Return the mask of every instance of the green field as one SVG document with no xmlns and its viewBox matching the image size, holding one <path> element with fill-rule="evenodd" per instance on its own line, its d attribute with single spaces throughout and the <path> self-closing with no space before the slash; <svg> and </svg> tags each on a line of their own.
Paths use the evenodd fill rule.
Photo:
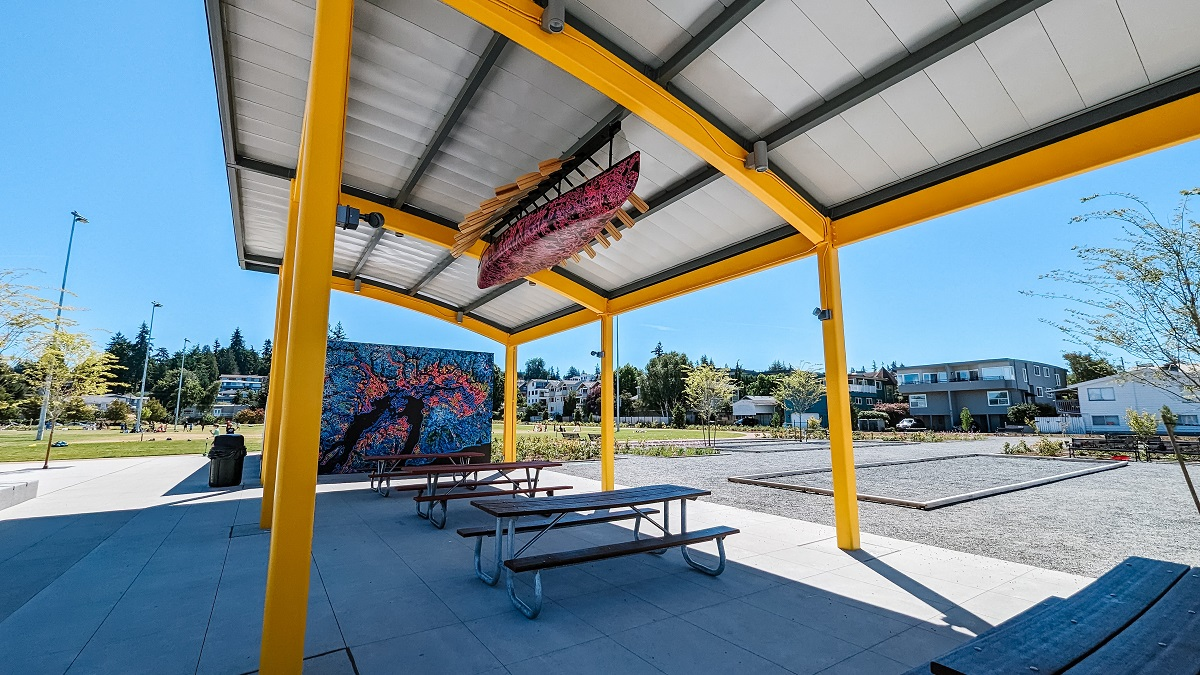
<svg viewBox="0 0 1200 675">
<path fill-rule="evenodd" d="M 172 432 L 169 424 L 167 433 L 144 433 L 142 441 L 137 434 L 108 430 L 58 429 L 53 436 L 55 441 L 66 441 L 69 446 L 52 448 L 51 459 L 78 459 L 191 454 L 204 454 L 211 443 L 211 427 L 202 433 L 197 426 L 193 432 Z M 45 456 L 46 441 L 35 441 L 33 430 L 0 430 L 0 462 L 39 461 Z M 624 428 L 616 434 L 617 441 L 682 440 L 697 440 L 703 437 L 699 429 L 644 429 Z M 261 450 L 262 438 L 262 425 L 242 425 L 239 430 L 245 437 L 248 450 L 254 452 Z M 522 436 L 558 436 L 554 431 L 536 432 L 534 424 L 518 425 L 518 434 Z M 744 436 L 738 432 L 715 431 L 716 438 L 735 438 Z M 599 428 L 595 426 L 582 426 L 581 433 L 599 434 Z M 503 424 L 493 424 L 493 433 L 500 436 L 503 432 Z"/>
<path fill-rule="evenodd" d="M 172 432 L 170 424 L 166 433 L 144 433 L 141 441 L 138 434 L 107 430 L 57 429 L 53 441 L 66 441 L 69 446 L 51 448 L 51 459 L 77 459 L 192 454 L 204 454 L 211 443 L 211 426 L 202 433 L 197 426 L 193 432 Z M 0 430 L 0 462 L 29 461 L 41 461 L 45 456 L 47 432 L 42 441 L 34 440 L 35 431 Z M 248 450 L 260 451 L 262 441 L 262 425 L 242 425 L 238 431 L 244 435 Z"/>
</svg>

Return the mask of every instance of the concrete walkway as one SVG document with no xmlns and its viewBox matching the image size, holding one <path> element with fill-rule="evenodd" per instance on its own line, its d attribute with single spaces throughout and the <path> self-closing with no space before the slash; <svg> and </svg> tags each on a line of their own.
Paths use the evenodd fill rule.
<svg viewBox="0 0 1200 675">
<path fill-rule="evenodd" d="M 727 540 L 730 563 L 724 575 L 712 579 L 688 569 L 676 551 L 550 571 L 543 575 L 547 600 L 541 618 L 530 622 L 512 608 L 502 587 L 488 588 L 473 577 L 471 546 L 452 530 L 487 521 L 464 501 L 450 505 L 450 525 L 441 532 L 416 516 L 408 497 L 382 498 L 357 481 L 321 484 L 318 495 L 306 645 L 306 672 L 573 673 L 901 673 L 1051 595 L 1067 596 L 1091 580 L 1024 565 L 864 534 L 864 550 L 851 554 L 838 550 L 827 526 L 704 502 L 689 509 L 689 525 L 727 524 L 743 531 Z M 206 459 L 185 456 L 64 462 L 49 471 L 18 463 L 0 466 L 0 477 L 26 475 L 42 481 L 38 498 L 0 512 L 0 648 L 6 673 L 244 673 L 256 669 L 269 536 L 257 530 L 260 489 L 208 490 Z M 549 549 L 629 537 L 620 526 L 604 525 L 553 533 L 537 545 Z M 592 480 L 558 474 L 543 479 L 594 491 Z"/>
</svg>

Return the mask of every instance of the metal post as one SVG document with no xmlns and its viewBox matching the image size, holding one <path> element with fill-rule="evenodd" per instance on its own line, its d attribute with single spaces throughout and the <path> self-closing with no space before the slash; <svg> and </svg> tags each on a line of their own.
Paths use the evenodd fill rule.
<svg viewBox="0 0 1200 675">
<path fill-rule="evenodd" d="M 55 339 L 60 328 L 61 317 L 63 309 L 67 276 L 73 242 L 73 237 L 76 224 L 80 222 L 87 224 L 88 220 L 72 210 L 72 220 L 62 280 L 60 288 L 60 296 L 58 302 L 52 339 Z M 51 374 L 48 374 L 44 389 L 43 398 L 35 440 L 42 440 L 50 399 Z"/>
<path fill-rule="evenodd" d="M 259 668 L 261 673 L 302 673 L 309 589 L 318 456 L 333 261 L 336 213 L 341 180 L 354 0 L 317 0 L 303 128 L 303 147 L 298 174 L 299 206 L 291 296 L 280 433 L 275 447 L 287 449 L 278 453 Z"/>
<path fill-rule="evenodd" d="M 141 379 L 140 393 L 136 408 L 135 432 L 142 433 L 142 412 L 144 404 L 145 394 L 145 390 L 148 368 L 148 362 L 150 353 L 155 310 L 163 305 L 156 301 L 152 301 L 152 311 L 148 331 L 142 378 Z"/>
<path fill-rule="evenodd" d="M 178 431 L 180 409 L 182 384 L 184 375 L 184 368 L 186 360 L 186 347 L 190 340 L 185 337 L 183 344 L 183 350 L 181 354 L 180 376 L 177 391 L 177 402 L 174 417 L 174 430 Z"/>
<path fill-rule="evenodd" d="M 616 367 L 615 382 L 615 389 L 616 393 L 615 400 L 615 407 L 616 413 L 615 428 L 619 433 L 621 425 L 621 420 L 620 373 L 619 344 L 619 333 L 618 316 L 613 315 L 613 330 L 614 336 L 613 340 L 614 362 Z"/>
<path fill-rule="evenodd" d="M 837 249 L 827 242 L 818 246 L 818 264 L 821 306 L 832 314 L 827 320 L 821 321 L 824 349 L 835 512 L 835 524 L 838 547 L 847 550 L 860 549 L 860 536 L 851 424 L 850 401 L 840 283 L 840 269 Z"/>
<path fill-rule="evenodd" d="M 613 316 L 606 314 L 600 316 L 601 338 L 601 417 L 600 424 L 601 446 L 601 489 L 606 491 L 615 489 L 615 442 L 614 419 Z"/>
<path fill-rule="evenodd" d="M 517 373 L 518 349 L 517 345 L 507 345 L 506 349 L 505 368 L 504 415 L 503 450 L 504 461 L 516 461 L 517 457 L 518 390 L 517 383 L 518 378 Z"/>
</svg>

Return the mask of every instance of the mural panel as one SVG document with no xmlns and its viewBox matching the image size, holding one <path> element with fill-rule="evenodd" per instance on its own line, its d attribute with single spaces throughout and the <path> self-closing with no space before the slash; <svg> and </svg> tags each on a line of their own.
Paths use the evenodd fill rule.
<svg viewBox="0 0 1200 675">
<path fill-rule="evenodd" d="M 337 341 L 328 344 L 319 465 L 319 474 L 360 472 L 369 468 L 365 456 L 410 453 L 434 454 L 471 449 L 491 442 L 491 390 L 494 356 L 489 353 Z"/>
</svg>

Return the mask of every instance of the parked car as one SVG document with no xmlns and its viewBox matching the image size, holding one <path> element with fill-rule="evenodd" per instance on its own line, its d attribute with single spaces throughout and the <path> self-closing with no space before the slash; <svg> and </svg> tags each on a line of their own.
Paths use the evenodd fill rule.
<svg viewBox="0 0 1200 675">
<path fill-rule="evenodd" d="M 734 422 L 734 426 L 745 426 L 749 427 L 758 425 L 758 417 L 745 417 Z"/>
<path fill-rule="evenodd" d="M 896 431 L 915 431 L 924 430 L 926 427 L 922 421 L 914 418 L 903 418 L 896 426 Z"/>
</svg>

